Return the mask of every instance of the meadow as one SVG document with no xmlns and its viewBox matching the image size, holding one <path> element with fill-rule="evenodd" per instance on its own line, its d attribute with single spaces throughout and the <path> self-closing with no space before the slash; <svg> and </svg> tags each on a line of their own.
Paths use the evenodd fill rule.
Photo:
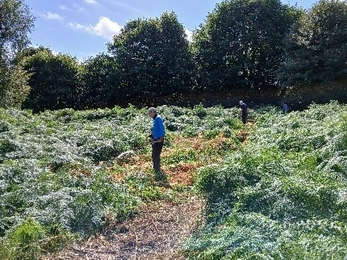
<svg viewBox="0 0 347 260">
<path fill-rule="evenodd" d="M 167 178 L 164 183 L 156 182 L 151 171 L 150 144 L 147 138 L 151 125 L 151 119 L 147 116 L 146 109 L 137 109 L 133 107 L 79 111 L 68 109 L 35 114 L 27 110 L 0 109 L 0 259 L 39 259 L 42 255 L 62 249 L 73 241 L 85 239 L 111 225 L 136 217 L 143 206 L 164 201 L 185 202 L 182 197 L 199 196 L 205 200 L 204 221 L 192 237 L 182 245 L 181 251 L 187 259 L 343 259 L 347 253 L 347 181 L 347 106 L 334 102 L 324 105 L 311 105 L 308 110 L 293 112 L 286 115 L 274 107 L 261 107 L 251 111 L 251 123 L 245 126 L 241 122 L 236 108 L 226 109 L 219 107 L 205 108 L 201 105 L 190 108 L 163 106 L 158 109 L 165 120 L 167 136 L 162 158 L 163 168 Z"/>
</svg>

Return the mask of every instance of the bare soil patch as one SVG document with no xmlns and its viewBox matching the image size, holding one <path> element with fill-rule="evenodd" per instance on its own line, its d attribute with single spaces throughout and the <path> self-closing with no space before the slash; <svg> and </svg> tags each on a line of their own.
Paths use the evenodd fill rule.
<svg viewBox="0 0 347 260">
<path fill-rule="evenodd" d="M 180 245 L 188 238 L 201 226 L 203 207 L 204 205 L 203 200 L 193 197 L 184 202 L 178 203 L 161 201 L 157 204 L 149 205 L 142 209 L 140 214 L 132 220 L 123 223 L 111 225 L 102 233 L 83 242 L 73 244 L 59 253 L 48 255 L 43 260 L 54 259 L 74 260 L 77 259 L 112 260 L 117 259 L 121 260 L 150 259 L 185 259 L 184 255 L 180 250 Z"/>
</svg>

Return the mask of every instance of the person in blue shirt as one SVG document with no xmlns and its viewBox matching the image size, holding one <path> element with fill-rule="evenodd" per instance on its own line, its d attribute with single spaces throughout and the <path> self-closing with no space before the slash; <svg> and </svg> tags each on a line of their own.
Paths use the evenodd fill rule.
<svg viewBox="0 0 347 260">
<path fill-rule="evenodd" d="M 248 108 L 247 104 L 245 104 L 242 100 L 240 101 L 239 102 L 241 113 L 242 120 L 243 124 L 246 124 L 247 122 L 248 112 Z"/>
<path fill-rule="evenodd" d="M 157 173 L 161 173 L 160 156 L 163 146 L 165 134 L 165 129 L 162 118 L 158 115 L 156 110 L 154 107 L 150 107 L 148 111 L 149 116 L 153 119 L 153 123 L 152 132 L 150 137 L 152 138 L 152 152 L 153 168 L 156 174 Z"/>
</svg>

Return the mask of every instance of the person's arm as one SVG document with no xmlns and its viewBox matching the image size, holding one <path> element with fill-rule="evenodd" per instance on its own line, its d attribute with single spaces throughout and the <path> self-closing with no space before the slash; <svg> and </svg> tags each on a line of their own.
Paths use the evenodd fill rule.
<svg viewBox="0 0 347 260">
<path fill-rule="evenodd" d="M 163 120 L 162 118 L 159 118 L 159 122 L 160 134 L 160 138 L 164 137 L 165 135 L 165 129 L 164 125 Z"/>
<path fill-rule="evenodd" d="M 155 140 L 159 138 L 160 138 L 160 131 L 161 131 L 159 122 L 160 118 L 158 117 L 157 116 L 154 120 L 153 125 L 153 139 Z"/>
</svg>

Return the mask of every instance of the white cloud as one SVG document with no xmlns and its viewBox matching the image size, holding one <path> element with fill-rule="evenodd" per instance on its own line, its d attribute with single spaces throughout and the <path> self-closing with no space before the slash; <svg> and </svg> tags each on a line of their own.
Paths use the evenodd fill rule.
<svg viewBox="0 0 347 260">
<path fill-rule="evenodd" d="M 79 13 L 87 13 L 85 8 L 84 7 L 79 5 L 75 3 L 73 4 L 74 8 L 76 8 Z"/>
<path fill-rule="evenodd" d="M 187 40 L 190 42 L 194 41 L 193 40 L 193 32 L 189 30 L 186 28 L 185 27 L 185 32 Z"/>
<path fill-rule="evenodd" d="M 48 20 L 63 20 L 64 18 L 58 14 L 56 13 L 47 12 L 47 14 L 43 14 L 42 17 Z"/>
<path fill-rule="evenodd" d="M 79 29 L 88 30 L 86 29 L 90 27 L 86 26 L 76 23 L 69 23 L 68 25 L 73 28 L 75 29 Z"/>
<path fill-rule="evenodd" d="M 64 10 L 64 11 L 69 10 L 65 5 L 61 5 L 60 4 L 59 9 Z"/>
<path fill-rule="evenodd" d="M 90 33 L 103 37 L 107 39 L 112 39 L 113 36 L 119 34 L 122 28 L 118 23 L 113 21 L 107 17 L 100 17 L 98 23 L 94 26 L 90 24 L 84 25 L 83 25 L 76 23 L 69 23 L 69 24 L 72 28 L 84 30 Z"/>
<path fill-rule="evenodd" d="M 62 52 L 60 52 L 53 50 L 52 49 L 52 54 L 56 56 L 60 54 Z"/>
<path fill-rule="evenodd" d="M 95 5 L 99 5 L 99 3 L 95 0 L 84 0 L 85 3 Z"/>
<path fill-rule="evenodd" d="M 98 24 L 95 26 L 93 28 L 97 35 L 103 36 L 103 37 L 107 38 L 111 38 L 115 35 L 118 35 L 123 27 L 118 24 L 118 23 L 113 21 L 106 17 L 100 17 Z"/>
</svg>

